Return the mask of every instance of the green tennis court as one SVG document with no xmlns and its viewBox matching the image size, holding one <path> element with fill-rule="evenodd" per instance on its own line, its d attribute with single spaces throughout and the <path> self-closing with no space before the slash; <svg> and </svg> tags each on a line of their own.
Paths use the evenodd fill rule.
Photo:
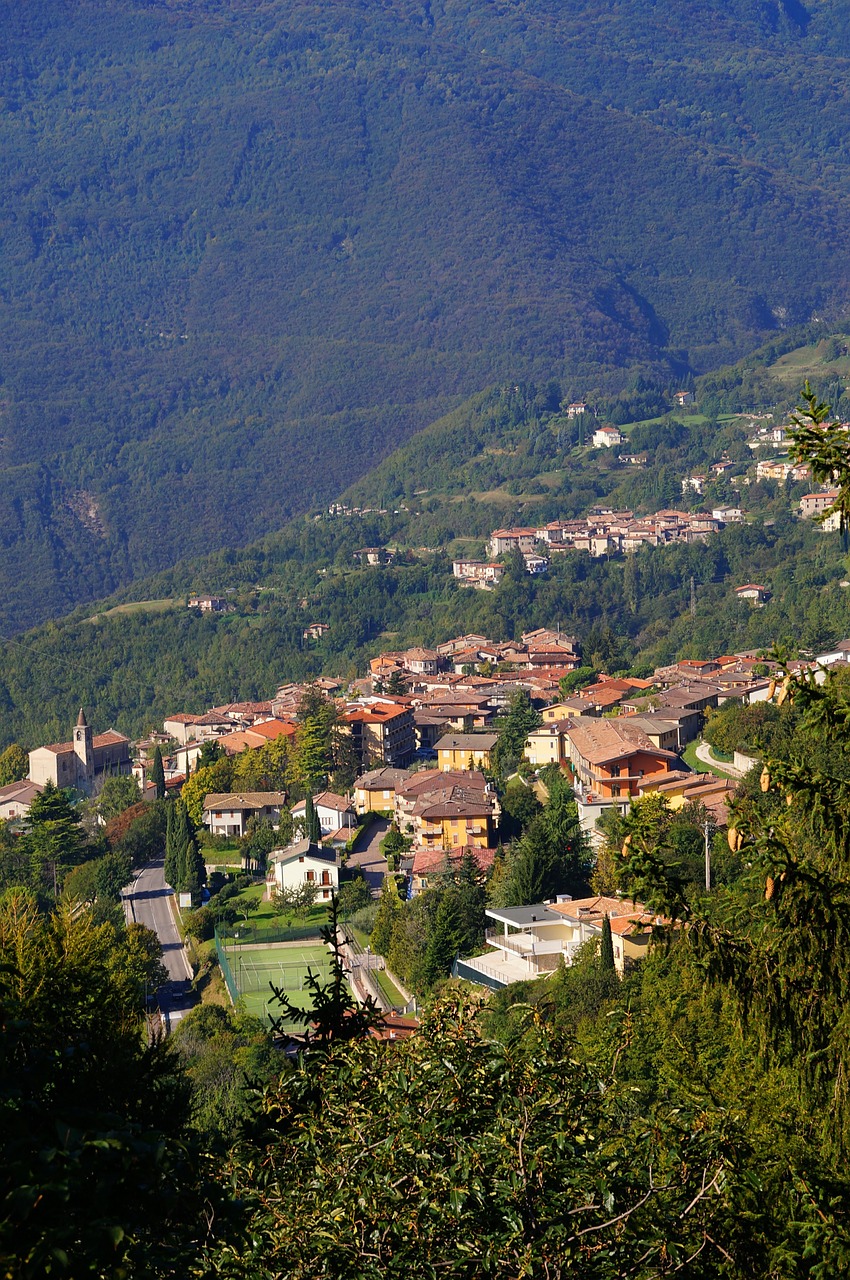
<svg viewBox="0 0 850 1280">
<path fill-rule="evenodd" d="M 320 980 L 327 980 L 331 976 L 330 954 L 326 945 L 321 944 L 299 946 L 246 948 L 228 947 L 226 953 L 233 979 L 246 1010 L 266 1021 L 266 1014 L 276 1017 L 280 1015 L 280 1006 L 273 998 L 270 983 L 284 990 L 292 1003 L 306 1008 L 311 1002 L 307 979 L 308 971 L 312 971 Z"/>
</svg>

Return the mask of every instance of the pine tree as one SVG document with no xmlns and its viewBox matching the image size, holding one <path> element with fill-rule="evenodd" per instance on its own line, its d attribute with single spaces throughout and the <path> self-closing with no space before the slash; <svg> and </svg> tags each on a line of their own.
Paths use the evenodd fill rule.
<svg viewBox="0 0 850 1280">
<path fill-rule="evenodd" d="M 166 794 L 163 761 L 161 749 L 158 744 L 154 750 L 150 775 L 150 780 L 156 788 L 156 800 L 163 800 Z"/>
<path fill-rule="evenodd" d="M 600 947 L 600 966 L 603 971 L 614 971 L 615 965 L 611 925 L 609 916 L 606 914 L 603 919 L 601 940 Z"/>
<path fill-rule="evenodd" d="M 433 930 L 429 939 L 425 962 L 425 977 L 428 984 L 432 985 L 449 974 L 454 960 L 461 949 L 461 943 L 465 930 L 459 889 L 452 885 L 443 895 L 438 910 Z"/>
</svg>

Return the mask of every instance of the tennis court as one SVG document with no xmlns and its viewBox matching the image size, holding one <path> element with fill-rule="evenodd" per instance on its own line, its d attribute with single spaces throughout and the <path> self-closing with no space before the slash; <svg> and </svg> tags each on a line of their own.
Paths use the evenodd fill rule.
<svg viewBox="0 0 850 1280">
<path fill-rule="evenodd" d="M 280 1017 L 281 1007 L 273 998 L 269 983 L 284 990 L 292 1003 L 301 1007 L 309 1006 L 311 1001 L 307 980 L 308 969 L 324 982 L 331 976 L 331 963 L 330 952 L 324 943 L 280 947 L 228 947 L 226 955 L 235 985 L 246 1010 L 266 1021 L 266 1015 Z"/>
</svg>

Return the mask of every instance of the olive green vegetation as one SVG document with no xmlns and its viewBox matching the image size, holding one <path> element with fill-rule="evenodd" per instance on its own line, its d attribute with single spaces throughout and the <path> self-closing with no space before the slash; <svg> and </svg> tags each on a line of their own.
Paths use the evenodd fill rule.
<svg viewBox="0 0 850 1280">
<path fill-rule="evenodd" d="M 330 499 L 400 442 L 478 389 L 509 379 L 558 379 L 566 397 L 614 395 L 644 377 L 636 419 L 658 416 L 664 388 L 740 356 L 792 324 L 841 318 L 848 243 L 848 161 L 835 140 L 847 134 L 846 23 L 837 0 L 806 9 L 796 0 L 678 0 L 662 7 L 631 0 L 615 6 L 535 0 L 500 7 L 478 0 L 388 5 L 192 0 L 80 0 L 3 1 L 1 210 L 2 266 L 0 481 L 0 627 L 8 634 L 209 547 L 245 544 L 315 502 Z"/>
</svg>

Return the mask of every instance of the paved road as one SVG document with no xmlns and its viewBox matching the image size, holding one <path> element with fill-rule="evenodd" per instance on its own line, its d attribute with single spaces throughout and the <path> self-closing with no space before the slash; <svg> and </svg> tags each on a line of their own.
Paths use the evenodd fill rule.
<svg viewBox="0 0 850 1280">
<path fill-rule="evenodd" d="M 732 764 L 718 760 L 713 756 L 709 744 L 702 742 L 695 748 L 695 757 L 704 764 L 708 764 L 732 778 L 741 778 L 745 776 L 743 771 L 734 767 Z"/>
<path fill-rule="evenodd" d="M 354 851 L 348 856 L 347 867 L 360 867 L 374 897 L 380 896 L 383 881 L 388 869 L 387 861 L 380 851 L 380 844 L 389 829 L 390 824 L 387 819 L 380 818 L 375 820 L 356 841 Z"/>
<path fill-rule="evenodd" d="M 159 937 L 163 953 L 163 960 L 169 975 L 169 982 L 158 992 L 158 1002 L 168 1027 L 176 1021 L 196 1002 L 191 986 L 192 970 L 174 918 L 171 902 L 173 891 L 166 885 L 163 874 L 164 860 L 158 859 L 148 864 L 137 876 L 132 885 L 126 887 L 123 893 L 124 906 L 128 921 L 135 921 L 152 929 Z"/>
</svg>

